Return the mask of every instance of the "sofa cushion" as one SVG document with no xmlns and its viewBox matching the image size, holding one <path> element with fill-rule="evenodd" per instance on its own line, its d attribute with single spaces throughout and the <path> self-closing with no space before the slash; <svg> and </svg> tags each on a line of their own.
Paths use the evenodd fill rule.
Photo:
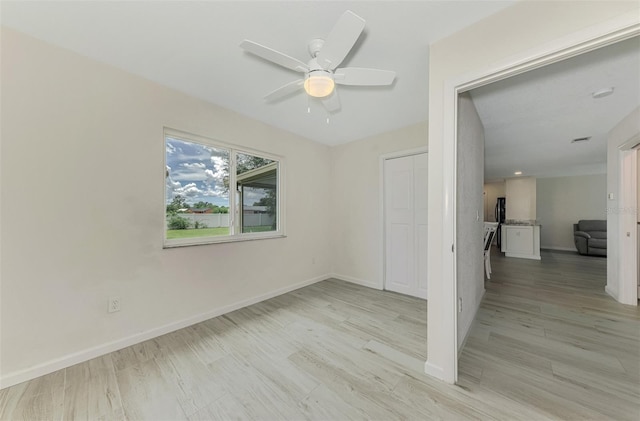
<svg viewBox="0 0 640 421">
<path fill-rule="evenodd" d="M 588 241 L 588 245 L 589 249 L 595 248 L 606 249 L 607 247 L 607 240 L 605 239 L 599 239 L 593 238 Z"/>
<path fill-rule="evenodd" d="M 600 231 L 607 232 L 607 225 L 606 220 L 580 220 L 578 223 L 578 230 L 586 232 L 596 231 Z"/>
<path fill-rule="evenodd" d="M 605 231 L 591 231 L 589 233 L 592 238 L 599 239 L 606 239 L 607 237 L 607 232 Z"/>
</svg>

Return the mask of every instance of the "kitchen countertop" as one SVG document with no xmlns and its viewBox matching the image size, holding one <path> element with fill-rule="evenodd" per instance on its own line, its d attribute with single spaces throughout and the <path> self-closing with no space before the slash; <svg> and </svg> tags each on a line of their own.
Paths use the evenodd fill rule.
<svg viewBox="0 0 640 421">
<path fill-rule="evenodd" d="M 539 226 L 535 220 L 505 220 L 506 221 L 502 224 L 504 225 L 519 226 Z"/>
</svg>

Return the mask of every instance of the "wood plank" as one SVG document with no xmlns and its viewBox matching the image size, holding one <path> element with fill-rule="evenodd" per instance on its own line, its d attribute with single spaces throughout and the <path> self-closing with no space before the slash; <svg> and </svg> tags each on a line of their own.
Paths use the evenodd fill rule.
<svg viewBox="0 0 640 421">
<path fill-rule="evenodd" d="M 584 419 L 636 420 L 640 419 L 640 308 L 621 305 L 603 292 L 606 274 L 606 260 L 569 253 L 543 251 L 541 261 L 506 258 L 499 253 L 492 254 L 492 280 L 486 283 L 486 293 L 459 359 L 459 384 L 454 387 L 425 376 L 427 303 L 423 300 L 335 280 L 327 280 L 66 369 L 0 391 L 0 419 L 245 419 L 507 419 L 511 420 Z"/>
</svg>

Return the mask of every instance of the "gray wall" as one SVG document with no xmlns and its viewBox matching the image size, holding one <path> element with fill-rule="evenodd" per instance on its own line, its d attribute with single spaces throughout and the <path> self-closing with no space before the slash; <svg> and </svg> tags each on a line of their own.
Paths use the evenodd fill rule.
<svg viewBox="0 0 640 421">
<path fill-rule="evenodd" d="M 606 219 L 607 215 L 606 208 L 606 174 L 594 174 L 596 175 L 573 176 L 546 178 L 537 178 L 537 220 L 541 225 L 540 242 L 541 248 L 565 250 L 576 250 L 573 238 L 573 224 L 582 219 Z"/>
<path fill-rule="evenodd" d="M 484 198 L 483 193 L 484 171 L 484 129 L 472 100 L 469 94 L 465 93 L 459 96 L 459 105 L 457 157 L 457 201 L 458 205 L 457 220 L 457 269 L 458 297 L 463 299 L 462 310 L 458 315 L 458 346 L 461 347 L 472 322 L 484 292 L 483 218 Z"/>
</svg>

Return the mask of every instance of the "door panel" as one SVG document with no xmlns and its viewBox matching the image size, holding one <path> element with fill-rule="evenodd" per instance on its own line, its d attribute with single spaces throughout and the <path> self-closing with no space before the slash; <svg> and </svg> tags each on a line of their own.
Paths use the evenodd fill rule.
<svg viewBox="0 0 640 421">
<path fill-rule="evenodd" d="M 409 156 L 385 160 L 384 166 L 385 268 L 385 289 L 410 295 L 426 298 L 427 218 L 427 154 Z"/>
<path fill-rule="evenodd" d="M 413 192 L 413 166 L 411 156 L 385 161 L 386 235 L 386 262 L 385 279 L 386 289 L 402 293 L 409 294 L 413 275 L 411 265 L 413 258 Z"/>
<path fill-rule="evenodd" d="M 411 284 L 410 256 L 412 247 L 411 228 L 408 224 L 391 224 L 390 247 L 389 251 L 392 255 L 389 264 L 389 278 L 398 292 L 401 290 L 406 293 Z"/>
</svg>

